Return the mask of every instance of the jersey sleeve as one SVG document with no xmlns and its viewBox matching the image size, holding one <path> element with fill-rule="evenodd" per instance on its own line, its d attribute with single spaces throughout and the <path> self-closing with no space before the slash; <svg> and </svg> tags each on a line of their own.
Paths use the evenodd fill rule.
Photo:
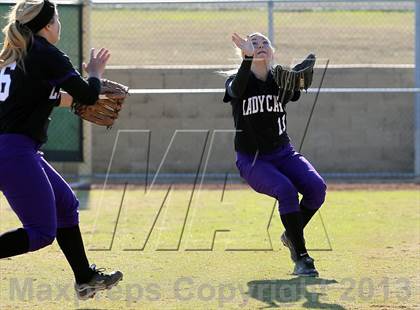
<svg viewBox="0 0 420 310">
<path fill-rule="evenodd" d="M 90 77 L 86 82 L 84 79 L 77 77 L 71 77 L 61 84 L 61 87 L 68 93 L 72 96 L 74 101 L 81 104 L 86 105 L 93 105 L 98 99 L 101 88 L 101 83 L 99 79 L 94 77 Z"/>
<path fill-rule="evenodd" d="M 45 69 L 45 79 L 53 86 L 59 86 L 67 80 L 72 77 L 81 77 L 78 71 L 75 69 L 68 56 L 58 49 L 49 49 L 43 56 L 43 66 Z"/>
<path fill-rule="evenodd" d="M 235 77 L 235 75 L 232 75 L 226 80 L 225 85 L 225 92 L 224 96 L 223 101 L 224 102 L 226 103 L 231 101 L 233 97 L 232 96 L 231 88 L 231 84 L 233 80 Z"/>
<path fill-rule="evenodd" d="M 55 49 L 50 48 L 46 54 L 45 52 L 46 57 L 44 65 L 46 69 L 46 76 L 44 77 L 51 86 L 62 88 L 73 97 L 76 102 L 86 105 L 91 105 L 95 103 L 98 98 L 100 91 L 100 81 L 96 78 L 90 78 L 86 81 L 73 66 L 68 56 L 58 49 L 54 48 Z"/>
</svg>

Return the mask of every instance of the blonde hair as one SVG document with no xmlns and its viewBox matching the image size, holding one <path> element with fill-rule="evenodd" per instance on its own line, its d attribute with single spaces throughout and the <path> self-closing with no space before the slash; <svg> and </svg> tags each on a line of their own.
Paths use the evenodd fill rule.
<svg viewBox="0 0 420 310">
<path fill-rule="evenodd" d="M 3 28 L 4 40 L 3 46 L 0 55 L 0 69 L 14 62 L 24 70 L 24 65 L 23 61 L 27 53 L 27 49 L 33 38 L 33 34 L 31 30 L 24 25 L 36 17 L 40 12 L 44 4 L 44 0 L 24 0 L 18 2 L 11 10 L 7 16 L 8 24 Z"/>
<path fill-rule="evenodd" d="M 259 32 L 255 32 L 248 35 L 251 39 L 254 36 L 259 36 L 263 38 L 269 42 L 269 45 L 272 51 L 272 55 L 274 54 L 275 50 L 271 43 L 271 42 L 268 37 Z M 231 69 L 233 70 L 224 71 L 220 71 L 216 72 L 224 76 L 230 76 L 237 73 L 238 69 Z M 239 59 L 243 60 L 245 56 L 243 51 L 240 49 L 236 47 L 236 53 Z M 269 64 L 267 64 L 269 70 L 273 64 L 273 60 L 272 58 Z"/>
</svg>

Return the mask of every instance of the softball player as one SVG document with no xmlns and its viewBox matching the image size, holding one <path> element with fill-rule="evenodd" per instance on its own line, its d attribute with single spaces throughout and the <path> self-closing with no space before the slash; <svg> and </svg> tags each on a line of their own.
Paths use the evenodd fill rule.
<svg viewBox="0 0 420 310">
<path fill-rule="evenodd" d="M 68 57 L 54 46 L 60 38 L 60 23 L 55 5 L 47 0 L 28 0 L 16 3 L 9 15 L 9 22 L 4 29 L 5 38 L 0 58 L 0 189 L 24 226 L 0 235 L 0 259 L 38 250 L 49 245 L 56 239 L 74 273 L 76 293 L 81 300 L 93 297 L 97 291 L 108 289 L 117 284 L 124 277 L 120 271 L 105 274 L 88 263 L 78 223 L 78 201 L 70 187 L 58 173 L 47 163 L 38 150 L 42 144 L 46 142 L 49 117 L 55 105 L 70 106 L 74 97 L 78 102 L 88 105 L 94 104 L 100 91 L 100 79 L 110 55 L 106 49 L 101 49 L 97 54 L 92 50 L 89 63 L 84 66 L 89 75 L 87 83 L 73 67 Z M 59 89 L 64 89 L 67 93 L 62 93 Z"/>
<path fill-rule="evenodd" d="M 255 191 L 274 197 L 278 201 L 280 217 L 286 231 L 281 235 L 281 240 L 285 246 L 289 248 L 295 266 L 293 274 L 301 276 L 318 276 L 313 259 L 308 255 L 305 245 L 303 229 L 323 203 L 326 195 L 326 185 L 324 181 L 314 168 L 303 156 L 295 151 L 287 134 L 286 109 L 286 102 L 283 98 L 288 98 L 292 101 L 299 100 L 300 92 L 279 95 L 279 88 L 274 79 L 271 71 L 274 51 L 268 38 L 259 33 L 250 34 L 246 40 L 235 33 L 232 37 L 232 41 L 241 51 L 243 60 L 236 74 L 230 75 L 225 84 L 226 89 L 223 101 L 231 103 L 235 127 L 237 131 L 235 137 L 235 148 L 237 156 L 236 164 L 240 174 Z M 299 203 L 298 192 L 304 196 Z"/>
</svg>

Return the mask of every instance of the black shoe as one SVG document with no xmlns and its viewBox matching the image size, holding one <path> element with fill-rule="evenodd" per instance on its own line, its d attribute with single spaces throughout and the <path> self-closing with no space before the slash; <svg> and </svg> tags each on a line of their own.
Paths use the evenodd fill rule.
<svg viewBox="0 0 420 310">
<path fill-rule="evenodd" d="M 291 241 L 290 241 L 286 235 L 286 232 L 283 232 L 283 233 L 280 238 L 280 239 L 284 246 L 288 248 L 290 252 L 290 256 L 292 261 L 296 263 L 298 256 L 297 258 L 297 254 L 293 246 Z"/>
<path fill-rule="evenodd" d="M 103 272 L 105 269 L 97 269 L 95 264 L 90 267 L 94 273 L 94 274 L 91 280 L 87 283 L 75 284 L 75 288 L 77 296 L 80 300 L 86 300 L 90 298 L 94 298 L 94 297 L 97 292 L 110 289 L 118 284 L 123 278 L 123 274 L 119 271 L 115 271 L 108 274 Z"/>
<path fill-rule="evenodd" d="M 293 275 L 311 277 L 316 277 L 320 276 L 314 265 L 314 260 L 310 257 L 306 255 L 296 261 L 295 266 L 293 273 Z"/>
</svg>

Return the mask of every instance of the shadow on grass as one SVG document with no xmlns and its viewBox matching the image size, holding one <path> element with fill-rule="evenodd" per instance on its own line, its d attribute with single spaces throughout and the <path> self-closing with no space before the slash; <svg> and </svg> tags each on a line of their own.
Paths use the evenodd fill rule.
<svg viewBox="0 0 420 310">
<path fill-rule="evenodd" d="M 332 304 L 320 302 L 319 299 L 321 295 L 326 295 L 327 291 L 327 285 L 337 283 L 337 281 L 332 279 L 312 278 L 298 277 L 286 280 L 255 280 L 247 283 L 248 289 L 248 294 L 250 297 L 263 302 L 267 305 L 265 308 L 286 308 L 293 305 L 286 305 L 289 303 L 295 303 L 300 301 L 304 301 L 301 307 L 312 309 L 332 309 L 337 310 L 346 309 L 342 306 L 337 304 Z M 318 292 L 311 292 L 306 288 L 309 286 L 318 286 Z"/>
</svg>

